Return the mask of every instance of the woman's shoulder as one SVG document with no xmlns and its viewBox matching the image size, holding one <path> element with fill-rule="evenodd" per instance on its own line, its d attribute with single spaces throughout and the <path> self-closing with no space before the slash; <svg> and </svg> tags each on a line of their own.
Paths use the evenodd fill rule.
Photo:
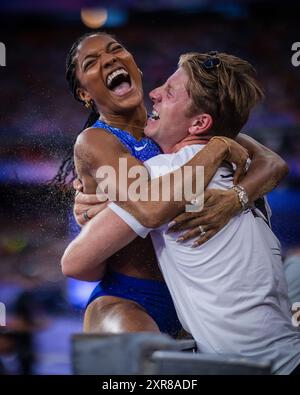
<svg viewBox="0 0 300 395">
<path fill-rule="evenodd" d="M 118 139 L 111 133 L 104 128 L 92 127 L 88 127 L 81 132 L 77 137 L 75 145 L 75 148 L 79 146 L 83 146 L 87 149 L 89 148 L 94 149 L 104 150 L 117 149 L 123 149 L 123 146 Z"/>
</svg>

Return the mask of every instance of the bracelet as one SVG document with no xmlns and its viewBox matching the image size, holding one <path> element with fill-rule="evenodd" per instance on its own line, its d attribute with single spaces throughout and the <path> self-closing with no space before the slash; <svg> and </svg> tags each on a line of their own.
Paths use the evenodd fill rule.
<svg viewBox="0 0 300 395">
<path fill-rule="evenodd" d="M 238 197 L 242 210 L 245 211 L 248 209 L 249 204 L 249 200 L 248 195 L 244 188 L 242 186 L 238 185 L 234 185 L 231 189 L 233 189 L 236 193 Z"/>
<path fill-rule="evenodd" d="M 226 138 L 219 136 L 215 136 L 211 138 L 210 141 L 216 140 L 220 140 L 224 142 L 226 145 L 227 146 L 229 155 L 231 154 L 231 149 L 229 144 Z"/>
</svg>

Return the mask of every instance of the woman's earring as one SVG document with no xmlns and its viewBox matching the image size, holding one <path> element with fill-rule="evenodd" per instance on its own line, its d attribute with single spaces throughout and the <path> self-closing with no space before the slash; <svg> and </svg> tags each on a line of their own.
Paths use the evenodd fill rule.
<svg viewBox="0 0 300 395">
<path fill-rule="evenodd" d="M 85 104 L 84 104 L 86 108 L 90 108 L 91 106 L 91 101 L 85 101 Z"/>
</svg>

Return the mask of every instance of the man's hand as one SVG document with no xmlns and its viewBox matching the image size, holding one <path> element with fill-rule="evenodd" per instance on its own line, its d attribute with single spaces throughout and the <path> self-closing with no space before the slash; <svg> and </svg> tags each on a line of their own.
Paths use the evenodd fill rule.
<svg viewBox="0 0 300 395">
<path fill-rule="evenodd" d="M 95 194 L 84 194 L 82 191 L 82 183 L 77 179 L 73 181 L 73 186 L 76 191 L 74 206 L 73 210 L 76 221 L 80 226 L 84 225 L 91 219 L 107 207 L 108 201 L 103 202 L 99 202 L 98 196 Z"/>
<path fill-rule="evenodd" d="M 198 237 L 194 242 L 193 247 L 200 246 L 210 239 L 228 223 L 230 219 L 241 211 L 241 206 L 236 193 L 234 190 L 206 189 L 204 196 L 204 207 L 202 211 L 198 212 L 188 212 L 181 214 L 175 218 L 170 224 L 169 232 L 172 232 L 189 229 L 190 230 L 179 237 L 178 242 L 183 242 Z"/>
</svg>

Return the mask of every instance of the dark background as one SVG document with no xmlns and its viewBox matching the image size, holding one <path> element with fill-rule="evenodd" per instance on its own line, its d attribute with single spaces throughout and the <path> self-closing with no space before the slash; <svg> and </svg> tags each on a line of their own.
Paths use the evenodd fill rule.
<svg viewBox="0 0 300 395">
<path fill-rule="evenodd" d="M 266 92 L 266 99 L 253 113 L 244 131 L 280 154 L 290 165 L 290 174 L 269 197 L 274 216 L 273 223 L 274 231 L 282 242 L 284 254 L 300 246 L 300 68 L 292 65 L 292 44 L 300 41 L 299 16 L 300 7 L 295 2 L 253 1 L 197 1 L 189 0 L 139 1 L 135 0 L 93 1 L 66 0 L 28 1 L 14 0 L 0 4 L 0 41 L 6 45 L 6 67 L 0 67 L 0 93 L 1 97 L 0 126 L 0 300 L 7 303 L 9 330 L 31 329 L 36 332 L 34 340 L 36 357 L 33 372 L 38 373 L 69 372 L 68 346 L 69 334 L 81 330 L 82 309 L 91 288 L 86 284 L 63 279 L 58 261 L 73 232 L 70 200 L 64 199 L 45 184 L 55 173 L 66 151 L 82 128 L 89 113 L 70 95 L 64 76 L 64 66 L 67 53 L 73 42 L 82 34 L 90 30 L 81 22 L 80 11 L 82 7 L 107 7 L 108 19 L 102 30 L 115 34 L 134 55 L 144 74 L 145 98 L 152 88 L 162 83 L 175 70 L 179 54 L 190 51 L 205 52 L 211 50 L 225 51 L 245 58 L 255 65 Z M 20 360 L 15 346 L 2 355 L 3 363 L 12 373 L 20 371 Z"/>
</svg>

